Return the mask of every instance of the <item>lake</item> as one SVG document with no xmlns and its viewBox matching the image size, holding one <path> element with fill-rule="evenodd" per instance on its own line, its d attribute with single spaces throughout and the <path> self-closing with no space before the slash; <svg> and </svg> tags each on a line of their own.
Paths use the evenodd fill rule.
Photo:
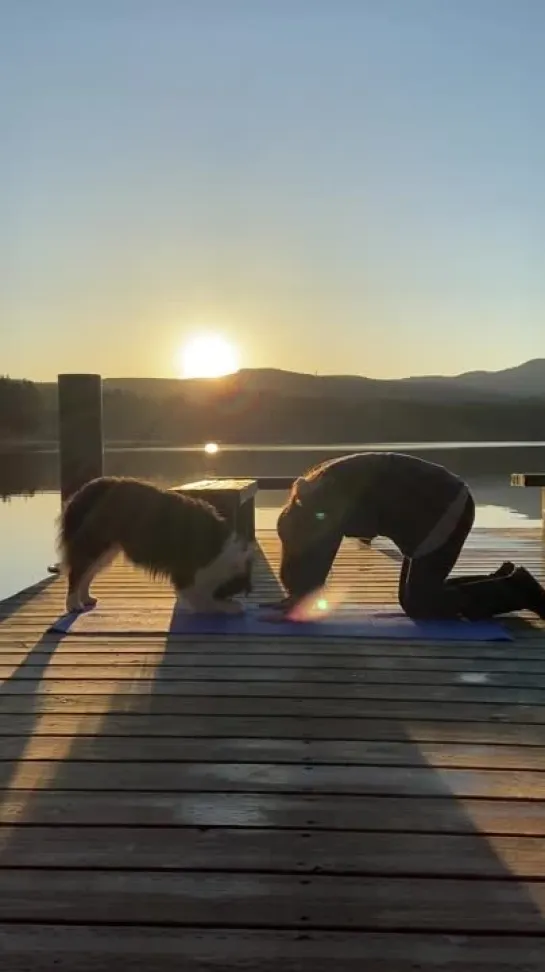
<svg viewBox="0 0 545 972">
<path fill-rule="evenodd" d="M 464 477 L 472 489 L 477 505 L 477 524 L 481 526 L 503 526 L 534 527 L 540 524 L 540 491 L 510 488 L 510 473 L 545 471 L 545 443 L 396 443 L 379 445 L 351 444 L 306 448 L 302 446 L 225 447 L 211 457 L 201 448 L 126 447 L 106 450 L 105 473 L 141 477 L 166 487 L 210 476 L 250 478 L 260 476 L 296 476 L 312 465 L 331 456 L 367 449 L 389 449 L 408 452 L 442 463 Z M 54 450 L 44 449 L 31 452 L 3 451 L 0 455 L 0 600 L 43 578 L 49 564 L 55 560 L 55 521 L 59 511 L 58 456 Z M 274 528 L 285 494 L 273 491 L 259 493 L 257 513 L 258 528 Z"/>
</svg>

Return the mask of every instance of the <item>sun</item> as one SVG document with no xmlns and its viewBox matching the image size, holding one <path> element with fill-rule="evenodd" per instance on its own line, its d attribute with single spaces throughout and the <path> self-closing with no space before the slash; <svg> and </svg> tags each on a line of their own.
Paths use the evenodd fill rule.
<svg viewBox="0 0 545 972">
<path fill-rule="evenodd" d="M 238 370 L 239 366 L 239 356 L 235 347 L 228 341 L 218 334 L 202 334 L 194 337 L 182 347 L 179 358 L 180 364 L 180 373 L 183 378 L 215 378 L 230 374 Z"/>
</svg>

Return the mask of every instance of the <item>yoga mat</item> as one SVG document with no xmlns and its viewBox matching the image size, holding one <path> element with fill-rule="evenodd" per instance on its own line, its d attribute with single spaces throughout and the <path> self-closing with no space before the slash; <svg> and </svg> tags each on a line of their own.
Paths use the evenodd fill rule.
<svg viewBox="0 0 545 972">
<path fill-rule="evenodd" d="M 138 608 L 123 611 L 98 607 L 80 614 L 72 614 L 61 617 L 50 627 L 49 632 L 77 636 L 110 636 L 178 634 L 183 635 L 305 637 L 335 637 L 339 638 L 469 642 L 500 641 L 513 641 L 511 634 L 497 621 L 470 622 L 458 621 L 438 621 L 414 622 L 399 610 L 381 606 L 351 606 L 342 608 L 320 621 L 284 621 L 279 623 L 263 620 L 264 611 L 254 606 L 239 616 L 189 614 L 182 611 L 172 612 L 172 606 L 166 602 L 164 607 Z"/>
</svg>

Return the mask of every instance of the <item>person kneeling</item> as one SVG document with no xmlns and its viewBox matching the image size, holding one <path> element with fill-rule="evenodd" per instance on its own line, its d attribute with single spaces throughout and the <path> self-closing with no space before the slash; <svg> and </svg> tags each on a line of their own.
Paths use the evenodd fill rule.
<svg viewBox="0 0 545 972">
<path fill-rule="evenodd" d="M 278 518 L 277 529 L 281 544 L 280 578 L 288 594 L 280 606 L 286 611 L 324 585 L 344 536 L 389 538 L 403 554 L 398 597 L 402 609 L 412 619 L 456 619 L 479 620 L 526 609 L 545 619 L 545 591 L 527 569 L 506 561 L 494 573 L 450 577 L 474 523 L 475 504 L 467 483 L 443 466 L 411 456 L 392 452 L 366 452 L 328 461 L 310 470 L 295 482 L 288 501 Z"/>
</svg>

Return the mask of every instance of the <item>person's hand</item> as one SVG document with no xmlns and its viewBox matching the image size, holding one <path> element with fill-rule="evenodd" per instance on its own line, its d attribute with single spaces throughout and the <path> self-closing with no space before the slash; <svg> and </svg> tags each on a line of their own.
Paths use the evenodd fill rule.
<svg viewBox="0 0 545 972">
<path fill-rule="evenodd" d="M 259 604 L 260 611 L 259 618 L 264 621 L 276 623 L 280 623 L 292 620 L 291 613 L 295 606 L 297 601 L 290 597 L 285 597 L 275 601 L 263 602 Z"/>
<path fill-rule="evenodd" d="M 260 608 L 273 609 L 280 611 L 284 611 L 287 610 L 295 604 L 294 599 L 288 596 L 276 600 L 258 603 Z"/>
</svg>

